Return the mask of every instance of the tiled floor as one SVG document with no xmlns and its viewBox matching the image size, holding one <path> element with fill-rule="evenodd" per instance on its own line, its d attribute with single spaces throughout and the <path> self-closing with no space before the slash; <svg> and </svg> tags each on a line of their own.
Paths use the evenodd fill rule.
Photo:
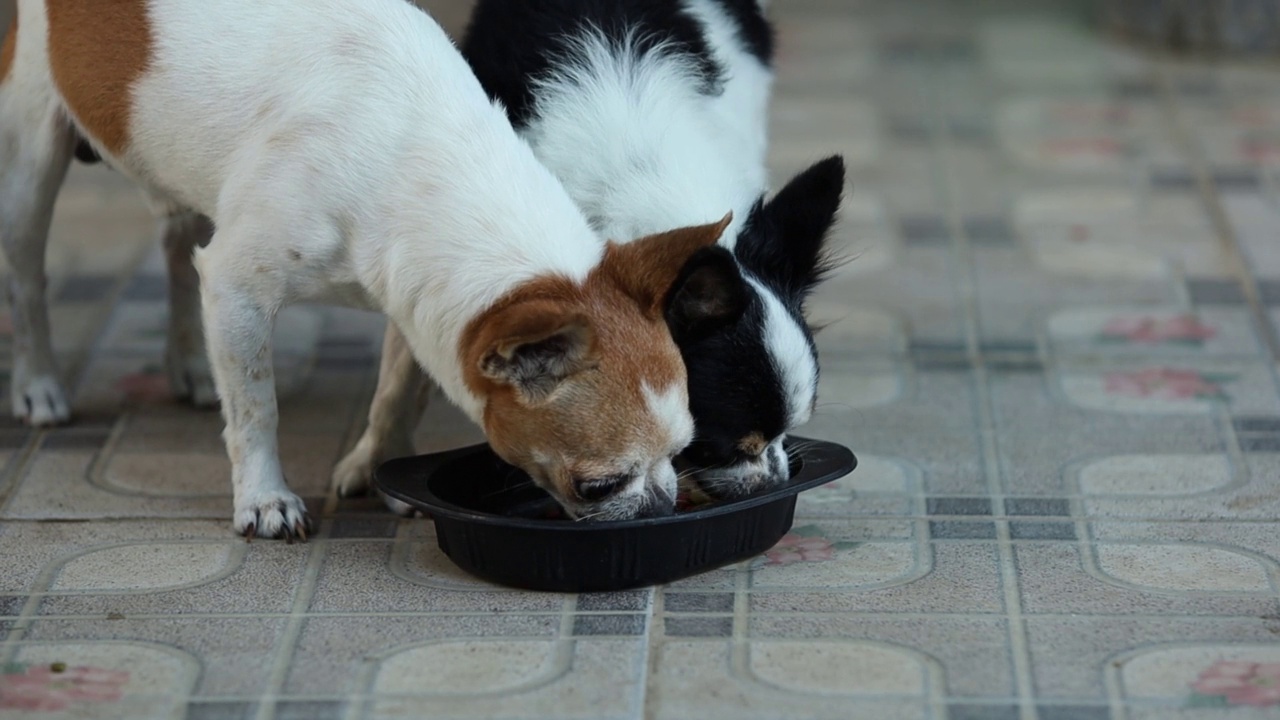
<svg viewBox="0 0 1280 720">
<path fill-rule="evenodd" d="M 1212 66 L 1153 59 L 1108 44 L 1085 29 L 1073 8 L 1043 2 L 776 1 L 782 44 L 772 158 L 778 177 L 829 151 L 844 151 L 854 176 L 837 241 L 851 260 L 815 300 L 825 366 L 820 413 L 804 432 L 852 445 L 863 463 L 852 476 L 803 496 L 794 535 L 764 558 L 651 591 L 577 597 L 509 592 L 462 576 L 438 551 L 429 522 L 393 520 L 375 501 L 339 502 L 325 494 L 329 469 L 358 431 L 373 381 L 380 321 L 361 313 L 299 308 L 282 321 L 283 443 L 288 473 L 324 520 L 308 545 L 240 541 L 229 532 L 229 495 L 217 416 L 170 404 L 159 368 L 165 284 L 147 213 L 128 184 L 104 169 L 76 168 L 60 203 L 51 252 L 57 345 L 77 390 L 75 427 L 37 434 L 4 421 L 0 443 L 0 718 L 330 719 L 371 717 L 936 720 L 1187 720 L 1280 718 L 1280 74 L 1275 66 Z M 478 438 L 441 402 L 420 432 L 424 451 Z M 454 30 L 465 17 L 464 2 L 439 0 Z"/>
</svg>

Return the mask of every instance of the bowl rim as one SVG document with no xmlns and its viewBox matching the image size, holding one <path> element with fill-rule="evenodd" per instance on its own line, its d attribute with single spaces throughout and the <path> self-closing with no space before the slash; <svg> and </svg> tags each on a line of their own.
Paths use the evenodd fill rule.
<svg viewBox="0 0 1280 720">
<path fill-rule="evenodd" d="M 789 481 L 785 486 L 737 500 L 715 504 L 701 510 L 694 510 L 661 517 L 589 522 L 559 522 L 497 515 L 475 511 L 443 500 L 431 492 L 428 481 L 439 468 L 456 459 L 489 450 L 487 442 L 441 452 L 397 458 L 386 462 L 375 469 L 372 485 L 380 492 L 432 515 L 459 522 L 512 529 L 528 529 L 546 532 L 598 532 L 683 524 L 703 519 L 742 512 L 787 499 L 811 488 L 831 482 L 849 474 L 857 467 L 857 458 L 849 448 L 834 442 L 789 435 L 785 441 L 788 446 L 802 442 L 807 444 L 806 451 L 820 450 L 817 459 L 801 458 L 801 468 L 797 476 L 813 475 L 803 479 Z M 401 465 L 417 465 L 414 474 L 424 477 L 421 491 L 410 495 L 388 485 L 386 475 L 395 474 Z"/>
</svg>

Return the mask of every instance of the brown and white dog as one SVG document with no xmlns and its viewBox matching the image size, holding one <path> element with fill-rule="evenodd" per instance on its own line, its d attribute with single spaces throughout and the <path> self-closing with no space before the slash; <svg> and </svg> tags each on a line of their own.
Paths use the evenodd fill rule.
<svg viewBox="0 0 1280 720">
<path fill-rule="evenodd" d="M 137 181 L 156 202 L 173 209 L 165 231 L 175 289 L 174 325 L 187 333 L 170 339 L 170 369 L 195 391 L 204 370 L 195 308 L 201 307 L 209 364 L 226 423 L 224 437 L 232 465 L 236 530 L 248 536 L 304 537 L 309 523 L 304 505 L 285 483 L 278 455 L 271 330 L 279 308 L 300 301 L 323 301 L 384 311 L 449 398 L 483 426 L 494 449 L 545 487 L 576 517 L 622 518 L 671 512 L 677 483 L 670 459 L 692 439 L 685 370 L 664 322 L 663 311 L 715 317 L 725 260 L 713 245 L 729 221 L 667 232 L 625 245 L 606 244 L 489 99 L 446 35 L 427 15 L 402 0 L 19 0 L 17 28 L 6 37 L 0 70 L 0 236 L 12 269 L 9 288 L 15 325 L 14 412 L 36 425 L 64 421 L 69 413 L 52 357 L 44 292 L 44 249 L 53 205 L 79 133 L 107 163 Z"/>
</svg>

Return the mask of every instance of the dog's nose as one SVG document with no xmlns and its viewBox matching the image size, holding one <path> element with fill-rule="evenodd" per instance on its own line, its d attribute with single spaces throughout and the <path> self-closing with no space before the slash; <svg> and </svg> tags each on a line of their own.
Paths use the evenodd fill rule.
<svg viewBox="0 0 1280 720">
<path fill-rule="evenodd" d="M 574 479 L 572 485 L 575 493 L 579 499 L 588 502 L 598 502 L 622 490 L 628 484 L 630 479 L 626 474 L 615 475 L 596 478 Z"/>
</svg>

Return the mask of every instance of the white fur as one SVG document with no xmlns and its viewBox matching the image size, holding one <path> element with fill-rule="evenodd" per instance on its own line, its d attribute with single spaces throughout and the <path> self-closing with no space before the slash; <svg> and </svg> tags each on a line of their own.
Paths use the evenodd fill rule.
<svg viewBox="0 0 1280 720">
<path fill-rule="evenodd" d="M 173 301 L 179 327 L 199 326 L 190 310 L 192 291 L 182 253 L 208 234 L 175 207 L 212 218 L 218 228 L 208 246 L 195 252 L 208 353 L 227 424 L 224 436 L 233 467 L 236 529 L 268 536 L 303 532 L 306 509 L 284 482 L 277 446 L 270 329 L 281 306 L 304 301 L 333 302 L 385 311 L 446 395 L 479 424 L 483 403 L 464 383 L 459 353 L 463 327 L 520 282 L 551 273 L 581 281 L 602 257 L 603 243 L 554 177 L 513 132 L 502 110 L 488 101 L 467 64 L 435 21 L 402 0 L 281 0 L 154 0 L 148 4 L 153 44 L 149 67 L 133 88 L 130 147 L 119 157 L 94 144 L 107 161 L 146 188 L 162 209 L 171 270 L 180 274 Z M 45 12 L 40 0 L 21 0 L 20 61 L 0 94 L 1 167 L 6 168 L 0 201 L 6 250 L 13 264 L 17 338 L 35 338 L 34 349 L 18 351 L 15 393 L 45 392 L 52 366 L 43 301 L 43 248 L 51 207 L 69 158 L 71 138 L 43 56 Z M 199 343 L 172 337 L 170 367 L 175 376 L 200 376 Z M 418 401 L 377 427 L 400 435 L 393 443 L 371 446 L 372 454 L 404 445 L 404 415 L 422 411 Z M 33 421 L 66 419 L 65 398 L 32 411 Z"/>
<path fill-rule="evenodd" d="M 535 118 L 523 132 L 541 161 L 557 175 L 599 232 L 609 239 L 625 242 L 676 225 L 714 222 L 731 209 L 735 214 L 720 243 L 731 248 L 752 204 L 766 190 L 767 103 L 771 74 L 740 46 L 730 21 L 709 0 L 689 0 L 686 7 L 707 26 L 716 59 L 727 69 L 723 93 L 711 97 L 697 93 L 700 81 L 684 59 L 659 49 L 639 58 L 630 42 L 621 53 L 597 33 L 575 39 L 574 63 L 543 80 L 536 91 Z"/>
<path fill-rule="evenodd" d="M 748 282 L 755 288 L 765 305 L 765 344 L 780 379 L 786 384 L 785 393 L 788 399 L 788 427 L 795 427 L 803 424 L 809 420 L 817 390 L 818 370 L 810 346 L 797 323 L 777 298 L 754 279 L 748 277 Z"/>
</svg>

